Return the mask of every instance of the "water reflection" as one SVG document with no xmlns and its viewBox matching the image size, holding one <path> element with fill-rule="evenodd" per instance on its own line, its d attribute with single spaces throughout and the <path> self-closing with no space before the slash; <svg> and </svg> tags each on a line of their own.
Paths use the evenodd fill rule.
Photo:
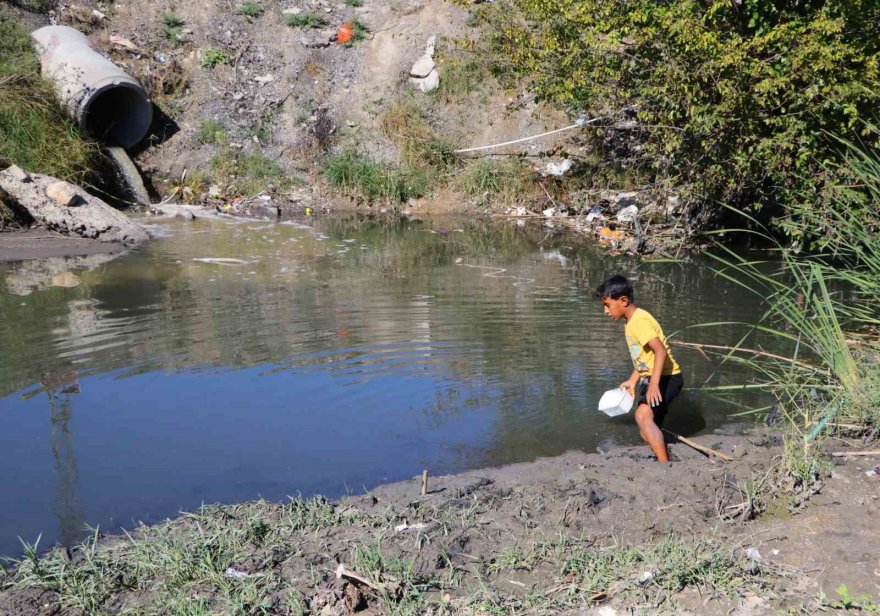
<svg viewBox="0 0 880 616">
<path fill-rule="evenodd" d="M 734 342 L 741 333 L 738 327 L 686 331 L 700 321 L 752 321 L 758 316 L 737 290 L 698 264 L 641 263 L 576 246 L 541 229 L 467 221 L 393 224 L 334 218 L 313 229 L 290 224 L 226 221 L 162 222 L 163 239 L 112 261 L 72 268 L 78 285 L 27 287 L 21 265 L 0 265 L 0 448 L 13 468 L 0 479 L 0 554 L 18 550 L 17 537 L 71 541 L 84 523 L 110 528 L 158 519 L 200 504 L 321 491 L 332 495 L 413 476 L 427 466 L 435 473 L 517 461 L 639 439 L 629 417 L 611 421 L 594 410 L 599 394 L 629 373 L 621 325 L 607 320 L 591 292 L 613 270 L 634 279 L 640 304 L 655 313 L 667 332 L 692 341 Z M 730 408 L 691 390 L 672 409 L 669 428 L 687 434 L 725 426 Z M 692 349 L 674 349 L 692 388 L 704 382 L 717 368 Z M 745 376 L 727 367 L 712 377 L 715 383 L 741 382 Z M 76 460 L 72 438 L 74 421 L 77 427 Z M 53 428 L 46 443 L 45 417 Z"/>
</svg>

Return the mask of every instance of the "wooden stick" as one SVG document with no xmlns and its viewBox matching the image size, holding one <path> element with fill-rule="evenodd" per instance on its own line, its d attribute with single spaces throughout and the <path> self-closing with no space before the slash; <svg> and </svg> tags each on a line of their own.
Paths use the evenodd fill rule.
<svg viewBox="0 0 880 616">
<path fill-rule="evenodd" d="M 833 452 L 830 454 L 834 457 L 848 457 L 871 456 L 880 456 L 880 450 L 871 450 L 869 451 L 841 452 Z"/>
<path fill-rule="evenodd" d="M 671 435 L 684 444 L 688 445 L 694 449 L 708 455 L 713 455 L 721 459 L 729 462 L 734 460 L 730 456 L 718 451 L 701 445 L 691 440 L 665 429 L 661 429 L 666 433 Z"/>
<path fill-rule="evenodd" d="M 424 469 L 422 474 L 421 487 L 421 495 L 424 496 L 427 494 L 428 488 L 428 469 Z"/>
<path fill-rule="evenodd" d="M 371 582 L 365 578 L 347 569 L 341 562 L 335 572 L 337 579 L 340 579 L 344 577 L 358 582 L 375 590 L 380 592 L 384 592 L 386 588 Z"/>
</svg>

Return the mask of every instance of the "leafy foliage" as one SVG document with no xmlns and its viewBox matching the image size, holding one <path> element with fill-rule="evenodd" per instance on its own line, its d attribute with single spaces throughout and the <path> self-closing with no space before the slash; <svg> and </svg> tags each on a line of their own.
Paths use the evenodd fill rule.
<svg viewBox="0 0 880 616">
<path fill-rule="evenodd" d="M 738 3 L 727 0 L 635 0 L 617 3 L 600 0 L 505 0 L 482 6 L 480 16 L 490 27 L 490 51 L 508 76 L 528 76 L 539 97 L 567 106 L 572 112 L 600 116 L 606 121 L 592 135 L 608 161 L 636 170 L 649 171 L 654 180 L 673 180 L 686 187 L 707 217 L 720 210 L 712 205 L 718 201 L 760 211 L 763 217 L 800 205 L 805 199 L 820 200 L 827 177 L 822 164 L 837 157 L 837 143 L 828 134 L 869 136 L 862 120 L 877 108 L 880 71 L 880 39 L 871 25 L 880 21 L 880 4 L 871 0 L 744 0 Z"/>
</svg>

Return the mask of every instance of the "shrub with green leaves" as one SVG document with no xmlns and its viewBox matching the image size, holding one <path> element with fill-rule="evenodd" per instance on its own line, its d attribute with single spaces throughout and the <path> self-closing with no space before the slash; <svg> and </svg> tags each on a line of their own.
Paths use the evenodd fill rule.
<svg viewBox="0 0 880 616">
<path fill-rule="evenodd" d="M 501 0 L 478 9 L 490 31 L 490 51 L 506 75 L 527 77 L 538 97 L 560 103 L 576 114 L 601 117 L 605 127 L 591 131 L 607 161 L 650 173 L 653 179 L 672 181 L 687 188 L 707 219 L 719 211 L 718 202 L 758 211 L 767 219 L 777 206 L 785 210 L 802 203 L 805 188 L 818 197 L 825 178 L 822 162 L 837 156 L 837 145 L 828 134 L 855 135 L 865 132 L 864 118 L 875 112 L 880 102 L 880 39 L 871 25 L 880 22 L 880 3 L 866 0 L 793 1 L 727 0 L 634 0 L 620 3 L 600 0 Z"/>
<path fill-rule="evenodd" d="M 219 65 L 228 63 L 230 57 L 225 52 L 217 48 L 209 47 L 202 51 L 201 66 L 205 68 L 214 68 Z"/>
</svg>

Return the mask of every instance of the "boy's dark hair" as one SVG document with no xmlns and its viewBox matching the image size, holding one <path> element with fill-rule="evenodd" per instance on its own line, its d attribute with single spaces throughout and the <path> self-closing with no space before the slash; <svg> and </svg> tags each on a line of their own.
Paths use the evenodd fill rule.
<svg viewBox="0 0 880 616">
<path fill-rule="evenodd" d="M 629 301 L 634 303 L 634 293 L 632 285 L 626 278 L 620 275 L 614 275 L 605 280 L 596 288 L 595 297 L 601 299 L 605 297 L 609 297 L 613 299 L 619 299 L 624 296 L 628 297 Z"/>
</svg>

